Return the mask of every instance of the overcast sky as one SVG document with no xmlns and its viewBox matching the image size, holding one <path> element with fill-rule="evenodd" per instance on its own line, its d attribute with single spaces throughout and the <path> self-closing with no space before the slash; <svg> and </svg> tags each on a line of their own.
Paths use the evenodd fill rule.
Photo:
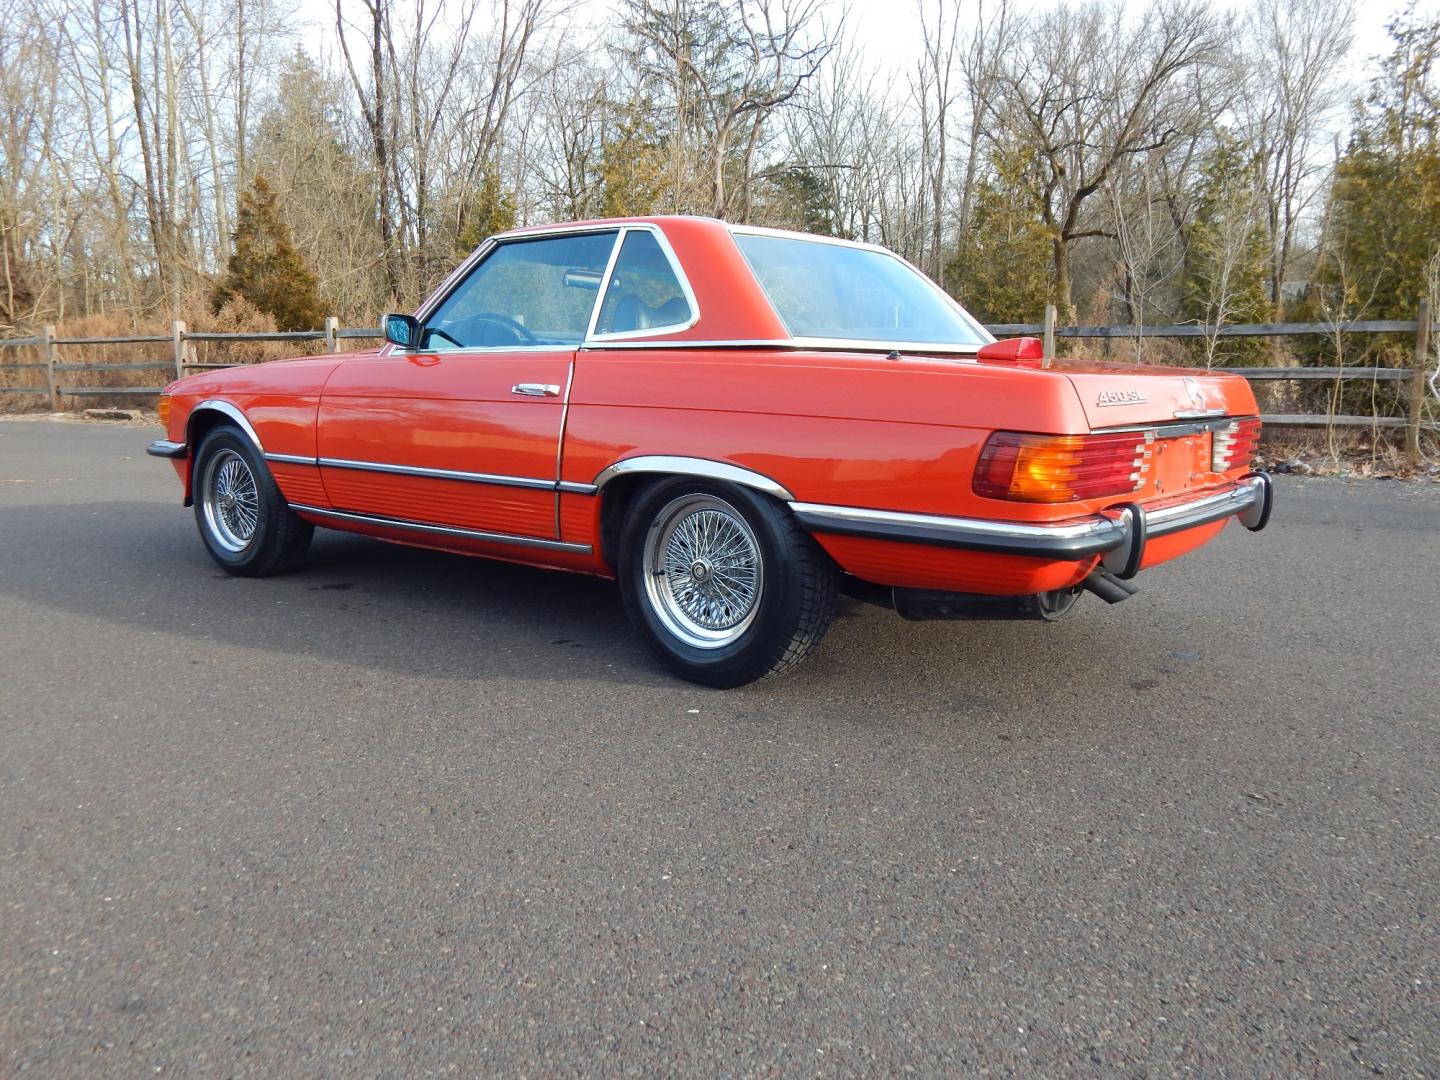
<svg viewBox="0 0 1440 1080">
<path fill-rule="evenodd" d="M 880 69 L 907 69 L 919 51 L 920 21 L 916 0 L 847 0 L 849 39 L 862 45 L 868 62 Z M 1374 68 L 1373 58 L 1389 52 L 1386 25 L 1404 6 L 1403 0 L 1359 0 L 1350 65 L 1345 77 L 1359 85 Z M 334 0 L 297 0 L 300 19 L 312 33 L 301 33 L 306 44 L 326 52 L 333 47 Z M 575 0 L 574 8 L 597 27 L 613 22 L 614 5 L 608 0 Z M 1440 13 L 1440 0 L 1419 0 L 1415 7 L 1421 15 Z M 1017 10 L 1036 10 L 1052 5 L 1053 0 L 1016 0 Z M 972 17 L 978 5 L 973 0 L 961 3 L 962 17 Z M 841 0 L 828 0 L 833 18 L 843 10 Z M 1226 5 L 1240 9 L 1244 3 L 1233 3 Z M 348 13 L 354 0 L 346 0 Z M 933 7 L 934 0 L 927 0 L 927 7 Z"/>
</svg>

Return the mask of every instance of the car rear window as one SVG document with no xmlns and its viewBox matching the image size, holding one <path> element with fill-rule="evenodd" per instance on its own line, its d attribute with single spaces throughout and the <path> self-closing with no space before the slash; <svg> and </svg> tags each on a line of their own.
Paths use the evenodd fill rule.
<svg viewBox="0 0 1440 1080">
<path fill-rule="evenodd" d="M 794 337 L 975 347 L 990 341 L 978 325 L 925 276 L 891 254 L 866 248 L 766 234 L 737 232 L 734 238 L 774 308 Z"/>
</svg>

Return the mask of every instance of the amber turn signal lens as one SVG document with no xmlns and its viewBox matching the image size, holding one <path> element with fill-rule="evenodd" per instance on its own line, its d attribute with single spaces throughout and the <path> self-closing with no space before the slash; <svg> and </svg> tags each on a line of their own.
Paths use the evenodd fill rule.
<svg viewBox="0 0 1440 1080">
<path fill-rule="evenodd" d="M 1148 466 L 1146 433 L 1140 432 L 1055 436 L 1005 432 L 991 434 L 981 453 L 973 482 L 974 493 L 985 497 L 1028 502 L 1059 503 L 1130 494 L 1137 490 Z"/>
<path fill-rule="evenodd" d="M 171 400 L 169 396 L 163 394 L 158 398 L 157 405 L 157 413 L 160 425 L 168 432 L 169 428 L 169 424 Z"/>
</svg>

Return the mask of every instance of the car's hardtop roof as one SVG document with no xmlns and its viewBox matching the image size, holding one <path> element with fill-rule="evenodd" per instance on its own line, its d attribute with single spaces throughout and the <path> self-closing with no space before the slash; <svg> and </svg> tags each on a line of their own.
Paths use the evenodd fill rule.
<svg viewBox="0 0 1440 1080">
<path fill-rule="evenodd" d="M 478 257 L 486 247 L 516 239 L 602 231 L 638 226 L 659 231 L 678 261 L 677 269 L 696 302 L 698 318 L 677 332 L 648 335 L 641 341 L 607 340 L 604 348 L 661 348 L 673 346 L 748 345 L 770 347 L 844 349 L 863 351 L 921 348 L 913 343 L 795 336 L 780 316 L 740 248 L 745 236 L 772 237 L 878 252 L 904 263 L 900 256 L 879 245 L 809 233 L 726 222 L 716 218 L 694 215 L 652 215 L 595 219 L 519 227 L 491 237 L 476 253 Z M 928 342 L 923 351 L 974 353 L 975 343 L 957 344 L 954 348 Z M 985 340 L 993 340 L 967 312 L 964 316 Z"/>
</svg>

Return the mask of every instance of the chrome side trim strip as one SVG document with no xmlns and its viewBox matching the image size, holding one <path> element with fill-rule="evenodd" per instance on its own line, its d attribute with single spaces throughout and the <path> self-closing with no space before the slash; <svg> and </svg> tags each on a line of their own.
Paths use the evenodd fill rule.
<svg viewBox="0 0 1440 1080">
<path fill-rule="evenodd" d="M 259 452 L 264 453 L 263 446 L 250 422 L 238 408 L 230 403 L 220 399 L 208 399 L 199 403 L 193 408 L 187 421 L 187 428 L 197 414 L 206 410 L 218 412 L 235 422 L 250 440 Z"/>
<path fill-rule="evenodd" d="M 750 470 L 723 462 L 691 457 L 664 455 L 652 455 L 622 459 L 603 470 L 595 477 L 594 486 L 598 491 L 618 476 L 645 473 L 658 473 L 694 476 L 733 483 L 753 488 L 788 502 L 794 500 L 794 495 L 778 483 L 763 475 Z"/>
<path fill-rule="evenodd" d="M 598 491 L 598 485 L 591 483 L 560 481 L 557 486 L 557 490 L 562 493 L 586 495 L 595 495 Z"/>
<path fill-rule="evenodd" d="M 302 513 L 382 527 L 408 530 L 432 535 L 451 536 L 493 543 L 565 551 L 588 555 L 592 553 L 591 545 L 564 542 L 556 540 L 497 533 L 386 517 L 378 515 L 328 509 L 292 503 L 290 509 Z"/>
<path fill-rule="evenodd" d="M 320 463 L 318 458 L 308 456 L 273 453 L 267 453 L 263 455 L 266 460 L 281 463 L 309 466 L 316 466 Z"/>
<path fill-rule="evenodd" d="M 793 502 L 788 505 L 802 525 L 815 531 L 921 543 L 995 553 L 1031 555 L 1060 559 L 1077 559 L 1102 553 L 1123 544 L 1127 528 L 1120 520 L 1099 516 L 1057 525 L 1047 525 L 942 516 Z"/>
<path fill-rule="evenodd" d="M 168 440 L 156 440 L 147 446 L 146 453 L 151 456 L 172 459 L 183 459 L 187 454 L 187 444 Z"/>
<path fill-rule="evenodd" d="M 380 463 L 322 457 L 317 460 L 321 467 L 411 476 L 474 483 L 517 487 L 541 490 L 555 490 L 556 481 L 522 477 Z"/>
</svg>

